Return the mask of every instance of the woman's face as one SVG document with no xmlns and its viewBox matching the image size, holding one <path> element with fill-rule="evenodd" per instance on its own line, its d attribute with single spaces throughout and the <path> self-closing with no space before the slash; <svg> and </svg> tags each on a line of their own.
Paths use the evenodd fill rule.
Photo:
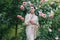
<svg viewBox="0 0 60 40">
<path fill-rule="evenodd" d="M 30 10 L 31 14 L 33 14 L 35 10 L 34 7 L 31 7 Z"/>
</svg>

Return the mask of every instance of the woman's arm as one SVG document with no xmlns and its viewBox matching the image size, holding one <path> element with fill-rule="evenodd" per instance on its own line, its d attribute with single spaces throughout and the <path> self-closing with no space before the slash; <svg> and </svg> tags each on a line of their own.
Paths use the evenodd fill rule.
<svg viewBox="0 0 60 40">
<path fill-rule="evenodd" d="M 38 21 L 38 17 L 34 19 L 36 20 L 35 21 L 31 20 L 30 21 L 31 24 L 33 25 L 37 25 L 38 26 L 39 25 Z"/>
<path fill-rule="evenodd" d="M 30 23 L 33 25 L 37 25 L 37 23 L 36 23 L 32 20 L 30 20 Z"/>
<path fill-rule="evenodd" d="M 27 27 L 29 24 L 29 15 L 28 13 L 25 17 L 25 21 L 24 23 Z"/>
</svg>

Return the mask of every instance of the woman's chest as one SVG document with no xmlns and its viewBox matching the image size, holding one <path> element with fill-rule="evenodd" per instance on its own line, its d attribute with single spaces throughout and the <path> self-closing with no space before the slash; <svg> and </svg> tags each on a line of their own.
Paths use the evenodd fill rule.
<svg viewBox="0 0 60 40">
<path fill-rule="evenodd" d="M 30 20 L 36 21 L 37 17 L 35 15 L 31 15 L 31 13 L 28 17 L 29 21 Z"/>
</svg>

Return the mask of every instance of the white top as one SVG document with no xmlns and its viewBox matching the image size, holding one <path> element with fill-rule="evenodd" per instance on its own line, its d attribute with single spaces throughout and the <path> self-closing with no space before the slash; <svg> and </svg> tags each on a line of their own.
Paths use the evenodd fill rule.
<svg viewBox="0 0 60 40">
<path fill-rule="evenodd" d="M 34 22 L 35 23 L 38 25 L 39 25 L 38 21 L 38 17 L 34 14 L 30 14 L 32 13 L 28 14 L 25 16 L 25 23 L 28 24 L 30 25 L 28 26 L 33 25 L 28 21 L 33 20 Z"/>
<path fill-rule="evenodd" d="M 26 30 L 27 40 L 34 40 L 35 39 L 37 35 L 36 36 L 38 27 L 39 24 L 38 23 L 38 17 L 34 14 L 30 14 L 32 13 L 28 14 L 25 16 L 25 23 L 29 25 L 26 27 Z M 36 25 L 34 25 L 29 22 L 31 20 L 33 20 L 35 24 L 38 24 Z"/>
</svg>

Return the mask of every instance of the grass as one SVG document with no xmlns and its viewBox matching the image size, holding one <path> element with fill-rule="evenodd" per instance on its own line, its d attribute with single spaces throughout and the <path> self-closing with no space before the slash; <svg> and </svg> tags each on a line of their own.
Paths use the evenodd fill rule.
<svg viewBox="0 0 60 40">
<path fill-rule="evenodd" d="M 8 35 L 4 35 L 2 39 L 3 40 L 10 40 L 15 37 L 15 28 L 11 28 L 7 34 Z M 19 36 L 19 34 L 22 30 L 21 25 L 18 25 L 17 36 Z"/>
</svg>

